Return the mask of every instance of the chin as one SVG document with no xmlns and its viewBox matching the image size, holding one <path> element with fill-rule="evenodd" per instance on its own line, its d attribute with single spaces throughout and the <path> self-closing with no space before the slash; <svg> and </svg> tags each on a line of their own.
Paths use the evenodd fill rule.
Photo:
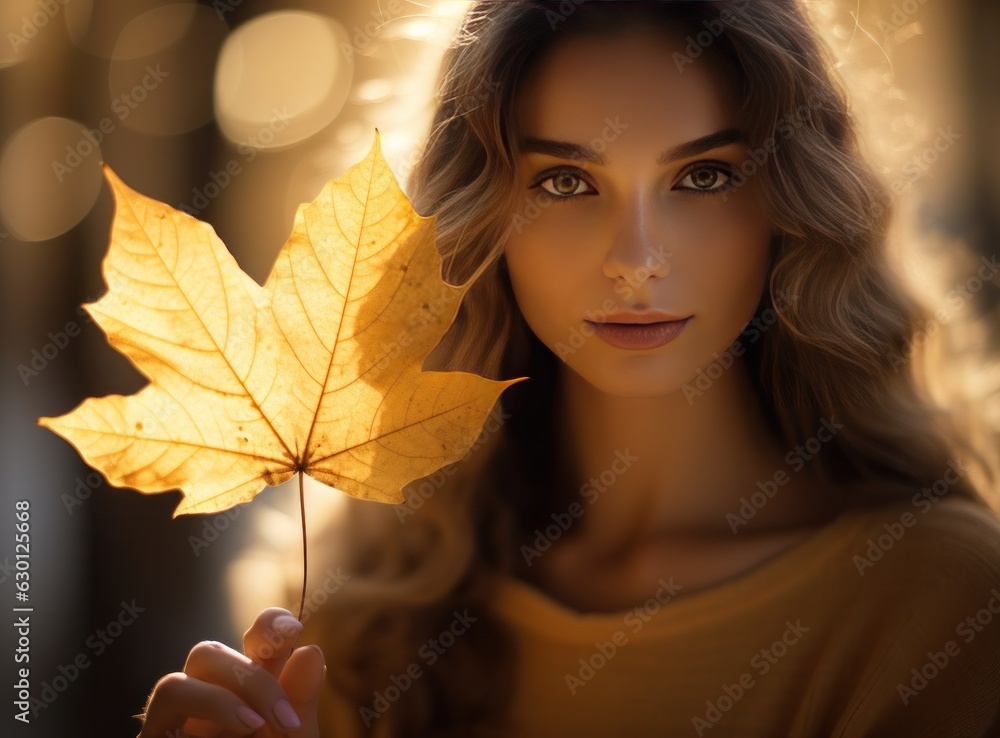
<svg viewBox="0 0 1000 738">
<path fill-rule="evenodd" d="M 610 396 L 639 399 L 646 398 L 657 398 L 681 392 L 684 385 L 695 373 L 695 369 L 687 366 L 682 366 L 677 362 L 668 362 L 662 357 L 646 355 L 637 355 L 613 362 L 590 362 L 584 357 L 564 362 L 563 371 L 570 371 L 597 390 Z"/>
</svg>

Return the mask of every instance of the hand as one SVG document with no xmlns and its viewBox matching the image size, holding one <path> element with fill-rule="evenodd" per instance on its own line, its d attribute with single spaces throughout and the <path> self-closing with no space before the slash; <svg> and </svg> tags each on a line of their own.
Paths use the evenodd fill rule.
<svg viewBox="0 0 1000 738">
<path fill-rule="evenodd" d="M 244 635 L 244 655 L 219 642 L 203 641 L 194 646 L 189 653 L 183 671 L 167 674 L 157 682 L 148 700 L 143 726 L 137 738 L 228 738 L 251 735 L 264 738 L 289 735 L 298 738 L 319 738 L 318 704 L 326 673 L 325 661 L 321 649 L 313 644 L 293 650 L 295 641 L 302 630 L 302 624 L 287 610 L 275 607 L 263 610 Z"/>
</svg>

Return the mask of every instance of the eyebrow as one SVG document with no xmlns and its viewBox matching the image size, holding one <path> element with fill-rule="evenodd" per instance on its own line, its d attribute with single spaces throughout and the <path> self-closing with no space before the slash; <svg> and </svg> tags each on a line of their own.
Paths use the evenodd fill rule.
<svg viewBox="0 0 1000 738">
<path fill-rule="evenodd" d="M 656 159 L 657 164 L 663 165 L 678 160 L 693 157 L 719 147 L 743 141 L 743 136 L 738 129 L 731 128 L 714 132 L 688 142 L 677 145 L 659 154 Z M 521 148 L 524 153 L 539 153 L 567 159 L 582 159 L 602 166 L 606 164 L 606 159 L 602 154 L 586 146 L 577 143 L 531 137 L 527 137 L 521 143 Z"/>
</svg>

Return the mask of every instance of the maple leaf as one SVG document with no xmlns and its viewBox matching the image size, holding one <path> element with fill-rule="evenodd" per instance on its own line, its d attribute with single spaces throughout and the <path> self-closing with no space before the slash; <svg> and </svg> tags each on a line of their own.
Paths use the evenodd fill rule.
<svg viewBox="0 0 1000 738">
<path fill-rule="evenodd" d="M 72 443 L 87 463 L 102 472 L 111 484 L 153 494 L 178 488 L 184 495 L 173 515 L 216 512 L 250 500 L 266 486 L 280 484 L 299 472 L 356 497 L 390 503 L 403 502 L 402 486 L 463 457 L 478 437 L 484 422 L 502 391 L 525 377 L 500 382 L 464 372 L 422 371 L 422 363 L 452 323 L 469 284 L 453 286 L 440 279 L 441 261 L 434 242 L 434 218 L 422 218 L 413 209 L 382 156 L 377 133 L 368 157 L 328 184 L 311 204 L 299 206 L 290 236 L 263 288 L 245 274 L 210 225 L 132 190 L 105 166 L 116 204 L 109 248 L 101 267 L 109 290 L 97 301 L 84 306 L 118 349 L 151 381 L 135 395 L 88 398 L 67 415 L 37 421 Z"/>
</svg>

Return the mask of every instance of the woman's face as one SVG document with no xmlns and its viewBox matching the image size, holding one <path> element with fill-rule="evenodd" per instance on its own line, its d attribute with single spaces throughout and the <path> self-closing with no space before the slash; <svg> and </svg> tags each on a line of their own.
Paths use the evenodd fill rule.
<svg viewBox="0 0 1000 738">
<path fill-rule="evenodd" d="M 673 53 L 684 54 L 686 40 L 660 32 L 637 30 L 615 35 L 574 37 L 558 44 L 525 79 L 516 99 L 522 153 L 518 165 L 519 198 L 505 255 L 518 304 L 533 333 L 578 374 L 598 389 L 618 396 L 649 397 L 677 391 L 729 347 L 752 318 L 766 283 L 772 226 L 756 194 L 753 176 L 733 188 L 748 153 L 736 130 L 737 92 L 727 70 L 708 52 L 679 67 Z M 671 341 L 662 341 L 677 324 L 662 324 L 671 318 L 689 319 Z M 660 322 L 643 330 L 611 323 Z M 643 316 L 613 316 L 619 311 L 653 312 Z"/>
</svg>

